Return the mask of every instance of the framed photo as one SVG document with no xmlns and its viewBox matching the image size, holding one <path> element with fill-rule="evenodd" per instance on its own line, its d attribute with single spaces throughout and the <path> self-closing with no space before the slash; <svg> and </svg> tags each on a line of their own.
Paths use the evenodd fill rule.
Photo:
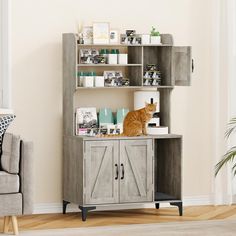
<svg viewBox="0 0 236 236">
<path fill-rule="evenodd" d="M 110 24 L 106 22 L 97 22 L 93 23 L 93 43 L 96 44 L 109 44 L 110 40 Z"/>
<path fill-rule="evenodd" d="M 114 44 L 118 44 L 119 42 L 119 34 L 118 30 L 110 30 L 110 43 Z"/>
<path fill-rule="evenodd" d="M 92 44 L 93 42 L 93 27 L 91 26 L 84 26 L 82 32 L 83 36 L 84 44 Z"/>
</svg>

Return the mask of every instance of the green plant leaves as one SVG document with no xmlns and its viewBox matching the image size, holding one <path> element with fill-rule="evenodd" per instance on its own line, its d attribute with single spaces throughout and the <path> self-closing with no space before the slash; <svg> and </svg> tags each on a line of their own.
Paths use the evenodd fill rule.
<svg viewBox="0 0 236 236">
<path fill-rule="evenodd" d="M 223 157 L 221 161 L 216 164 L 215 169 L 215 175 L 216 177 L 218 173 L 222 167 L 230 161 L 233 162 L 236 155 L 236 146 L 233 147 L 228 151 L 227 152 Z M 235 176 L 236 174 L 236 163 L 232 168 L 232 170 Z"/>
<path fill-rule="evenodd" d="M 236 156 L 236 146 L 233 146 L 223 157 L 221 161 L 216 164 L 215 169 L 215 175 L 216 177 L 221 168 L 229 162 L 233 162 Z M 236 117 L 234 118 L 232 118 L 228 124 L 228 127 L 225 133 L 225 137 L 228 139 L 231 135 L 233 133 L 236 131 Z M 236 163 L 235 163 L 232 168 L 232 171 L 235 177 L 236 174 Z"/>
</svg>

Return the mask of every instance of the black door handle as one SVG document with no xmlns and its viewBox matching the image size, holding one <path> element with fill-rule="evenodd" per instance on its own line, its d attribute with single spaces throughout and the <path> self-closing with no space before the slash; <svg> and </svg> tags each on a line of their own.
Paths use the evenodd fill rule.
<svg viewBox="0 0 236 236">
<path fill-rule="evenodd" d="M 124 179 L 124 173 L 125 175 L 124 169 L 124 165 L 122 163 L 121 166 L 122 172 L 121 179 Z"/>
<path fill-rule="evenodd" d="M 116 175 L 115 180 L 117 180 L 119 175 L 118 169 L 118 165 L 116 164 L 115 163 L 116 171 Z"/>
<path fill-rule="evenodd" d="M 195 68 L 194 63 L 194 59 L 192 59 L 192 73 L 193 73 Z"/>
</svg>

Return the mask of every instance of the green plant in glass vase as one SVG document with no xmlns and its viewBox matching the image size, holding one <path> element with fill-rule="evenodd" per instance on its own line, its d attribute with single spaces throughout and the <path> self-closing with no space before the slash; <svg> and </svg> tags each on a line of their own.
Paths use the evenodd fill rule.
<svg viewBox="0 0 236 236">
<path fill-rule="evenodd" d="M 233 146 L 227 151 L 221 160 L 221 161 L 218 162 L 215 167 L 215 175 L 216 177 L 219 171 L 220 171 L 223 166 L 230 162 L 233 163 L 234 159 L 235 161 L 236 153 L 236 146 Z M 228 139 L 234 132 L 235 134 L 236 128 L 236 117 L 234 118 L 232 118 L 228 125 L 228 127 L 225 133 L 225 137 Z M 232 171 L 235 177 L 236 173 L 236 163 L 234 163 L 232 167 Z"/>
</svg>

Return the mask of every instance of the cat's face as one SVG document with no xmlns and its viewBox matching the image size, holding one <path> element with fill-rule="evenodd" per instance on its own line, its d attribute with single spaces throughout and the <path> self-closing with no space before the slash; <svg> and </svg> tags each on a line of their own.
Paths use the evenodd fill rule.
<svg viewBox="0 0 236 236">
<path fill-rule="evenodd" d="M 145 103 L 145 108 L 148 113 L 154 113 L 156 110 L 157 102 L 153 104 Z"/>
</svg>

